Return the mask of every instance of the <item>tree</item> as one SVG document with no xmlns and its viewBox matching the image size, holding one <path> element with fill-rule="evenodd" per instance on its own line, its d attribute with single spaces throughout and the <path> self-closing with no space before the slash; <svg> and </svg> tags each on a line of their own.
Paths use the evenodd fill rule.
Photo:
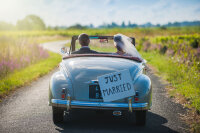
<svg viewBox="0 0 200 133">
<path fill-rule="evenodd" d="M 132 25 L 130 21 L 129 20 L 128 25 L 129 28 L 133 26 Z"/>
<path fill-rule="evenodd" d="M 75 24 L 75 25 L 68 27 L 68 29 L 86 29 L 88 27 L 84 26 L 83 26 L 79 24 Z"/>
<path fill-rule="evenodd" d="M 138 26 L 137 24 L 132 24 L 129 20 L 127 27 L 132 28 L 134 28 Z"/>
<path fill-rule="evenodd" d="M 89 28 L 94 28 L 94 26 L 95 25 L 91 24 L 90 23 Z"/>
<path fill-rule="evenodd" d="M 115 22 L 111 22 L 113 23 L 107 25 L 107 28 L 114 28 L 119 27 Z"/>
<path fill-rule="evenodd" d="M 14 30 L 15 28 L 15 26 L 6 22 L 0 21 L 0 30 Z"/>
<path fill-rule="evenodd" d="M 121 25 L 121 28 L 125 28 L 126 26 L 124 20 Z"/>
<path fill-rule="evenodd" d="M 41 18 L 35 15 L 29 15 L 27 16 L 23 19 L 18 21 L 16 26 L 18 26 L 16 27 L 20 30 L 45 30 L 46 27 L 45 24 Z"/>
</svg>

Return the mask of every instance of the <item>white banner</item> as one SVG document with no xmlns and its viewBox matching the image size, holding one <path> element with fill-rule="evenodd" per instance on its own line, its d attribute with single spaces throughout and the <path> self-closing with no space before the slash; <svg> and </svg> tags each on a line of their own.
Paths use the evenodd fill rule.
<svg viewBox="0 0 200 133">
<path fill-rule="evenodd" d="M 112 73 L 101 76 L 98 77 L 98 80 L 101 92 L 104 102 L 108 102 L 121 99 L 135 95 L 135 91 L 133 87 L 133 85 L 132 78 L 131 78 L 129 70 L 123 70 L 121 71 Z"/>
</svg>

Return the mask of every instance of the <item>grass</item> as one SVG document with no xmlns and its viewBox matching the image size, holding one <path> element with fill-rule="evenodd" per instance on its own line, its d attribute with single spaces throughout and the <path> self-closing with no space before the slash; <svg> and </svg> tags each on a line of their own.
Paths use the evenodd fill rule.
<svg viewBox="0 0 200 133">
<path fill-rule="evenodd" d="M 60 55 L 53 53 L 49 52 L 38 45 L 39 44 L 45 42 L 60 40 L 64 40 L 67 38 L 66 37 L 59 35 L 46 35 L 42 32 L 18 32 L 14 31 L 10 32 L 2 32 L 1 30 L 0 35 L 0 99 L 1 99 L 17 88 L 21 87 L 43 75 L 47 74 L 50 71 L 57 66 L 61 59 Z M 50 31 L 46 32 L 47 33 Z"/>
<path fill-rule="evenodd" d="M 145 28 L 129 28 L 121 29 L 123 28 L 105 29 L 81 29 L 83 30 L 75 29 L 57 30 L 53 30 L 35 31 L 0 31 L 0 36 L 9 36 L 28 37 L 49 36 L 59 35 L 64 36 L 69 36 L 78 35 L 82 33 L 86 33 L 90 35 L 113 35 L 119 33 L 138 38 L 142 37 L 151 36 L 155 36 L 159 35 L 161 36 L 172 35 L 189 34 L 200 33 L 200 27 L 198 26 L 189 26 L 187 27 L 166 27 L 165 29 L 157 27 Z"/>
<path fill-rule="evenodd" d="M 41 60 L 49 57 L 48 53 L 49 52 L 38 45 L 34 43 L 30 43 L 30 39 L 28 38 L 20 38 L 4 37 L 0 37 L 0 80 L 5 77 L 10 73 L 14 72 L 15 70 L 19 70 L 24 68 Z"/>
<path fill-rule="evenodd" d="M 175 62 L 170 58 L 165 55 L 160 54 L 155 51 L 151 51 L 153 52 L 141 52 L 142 56 L 147 60 L 150 65 L 154 66 L 157 70 L 157 72 L 161 77 L 170 82 L 170 83 L 174 89 L 170 89 L 169 93 L 171 97 L 172 96 L 180 99 L 180 96 L 185 98 L 186 102 L 186 107 L 188 107 L 196 111 L 198 115 L 200 112 L 200 84 L 199 71 L 195 68 L 197 67 L 189 67 L 183 64 L 178 64 L 180 63 Z M 189 117 L 193 117 L 192 119 L 187 122 L 190 123 L 192 132 L 199 132 L 200 127 L 200 123 L 199 116 L 193 115 L 192 111 Z"/>
<path fill-rule="evenodd" d="M 55 53 L 49 52 L 49 58 L 41 60 L 37 63 L 29 66 L 21 70 L 11 73 L 1 80 L 0 81 L 0 98 L 2 98 L 9 94 L 9 92 L 10 92 L 19 87 L 23 86 L 40 77 L 46 74 L 52 70 L 52 69 L 56 67 L 61 60 L 61 56 L 60 55 Z"/>
<path fill-rule="evenodd" d="M 174 96 L 178 93 L 184 96 L 187 100 L 191 102 L 191 106 L 195 108 L 196 108 L 196 110 L 200 112 L 200 88 L 199 73 L 192 67 L 188 68 L 186 65 L 175 62 L 170 58 L 167 57 L 167 56 L 157 53 L 159 52 L 153 51 L 155 52 L 141 52 L 143 57 L 148 61 L 148 63 L 155 67 L 158 71 L 158 74 L 162 76 L 165 80 L 169 81 L 171 84 L 175 89 L 171 90 L 170 93 L 173 97 Z"/>
</svg>

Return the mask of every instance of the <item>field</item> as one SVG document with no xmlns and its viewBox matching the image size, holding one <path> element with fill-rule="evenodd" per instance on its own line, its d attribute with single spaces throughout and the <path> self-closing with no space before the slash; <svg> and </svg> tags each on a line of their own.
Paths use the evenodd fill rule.
<svg viewBox="0 0 200 133">
<path fill-rule="evenodd" d="M 8 74 L 8 73 L 24 68 L 29 65 L 34 63 L 41 59 L 44 59 L 49 57 L 48 51 L 45 50 L 37 45 L 33 44 L 29 44 L 28 40 L 18 40 L 8 37 L 0 37 L 1 46 L 0 49 L 1 52 L 0 57 L 0 78 L 2 78 Z"/>
<path fill-rule="evenodd" d="M 4 77 L 0 80 L 0 100 L 11 92 L 15 89 L 16 89 L 23 86 L 40 77 L 46 74 L 52 70 L 52 69 L 56 67 L 61 60 L 61 59 L 60 55 L 54 53 L 48 52 L 48 56 L 49 55 L 47 59 L 41 59 L 33 64 L 26 66 L 26 67 L 19 70 L 16 70 L 11 73 L 9 73 Z"/>
<path fill-rule="evenodd" d="M 162 37 L 146 38 L 145 42 L 140 44 L 141 50 L 144 51 L 143 54 L 152 65 L 157 67 L 161 74 L 162 72 L 166 73 L 164 77 L 164 78 L 168 80 L 176 89 L 171 91 L 170 93 L 172 94 L 179 93 L 185 97 L 189 102 L 190 100 L 191 105 L 196 108 L 199 113 L 200 109 L 200 56 L 200 36 L 199 34 L 195 34 L 193 35 L 186 35 L 174 36 Z M 160 60 L 155 60 L 151 58 L 156 58 L 159 56 L 164 58 L 166 59 Z"/>
<path fill-rule="evenodd" d="M 0 32 L 0 83 L 5 85 L 5 81 L 11 74 L 15 74 L 22 71 L 27 68 L 32 69 L 34 68 L 29 68 L 42 61 L 44 62 L 49 60 L 52 56 L 49 52 L 39 47 L 38 43 L 48 41 L 68 39 L 70 37 L 74 35 L 78 35 L 81 33 L 87 33 L 90 35 L 112 35 L 120 33 L 136 38 L 136 44 L 137 48 L 145 59 L 147 60 L 149 64 L 155 68 L 158 74 L 170 83 L 169 89 L 169 94 L 173 97 L 181 96 L 188 102 L 184 105 L 190 108 L 194 108 L 198 114 L 200 111 L 200 27 L 173 27 L 167 28 L 161 27 L 163 28 L 145 28 L 123 29 L 96 29 L 74 30 L 42 31 L 9 31 Z M 101 51 L 106 51 L 113 52 L 116 50 L 111 46 L 106 47 L 92 46 L 92 48 Z M 59 62 L 60 56 L 54 56 L 54 60 L 58 60 L 50 67 L 55 67 L 55 64 Z M 8 85 L 7 87 L 1 85 L 0 92 L 3 92 L 5 89 L 10 90 Z M 14 88 L 24 84 L 18 85 L 19 84 L 11 86 Z M 12 79 L 10 82 L 14 82 Z"/>
<path fill-rule="evenodd" d="M 47 73 L 51 70 L 57 65 L 61 58 L 61 56 L 53 53 L 51 53 L 39 46 L 38 44 L 47 41 L 60 40 L 64 38 L 60 36 L 35 36 L 33 37 L 25 36 L 22 37 L 17 33 L 12 36 L 10 36 L 5 34 L 1 36 L 0 37 L 0 99 L 4 97 L 9 94 L 9 92 L 18 87 L 22 86 L 39 77 Z"/>
<path fill-rule="evenodd" d="M 156 27 L 154 28 L 132 28 L 134 29 L 129 28 L 121 29 L 122 28 L 106 29 L 86 29 L 82 30 L 74 29 L 64 30 L 60 30 L 54 31 L 56 30 L 37 31 L 0 31 L 0 36 L 4 36 L 23 37 L 32 37 L 51 36 L 57 35 L 66 36 L 64 37 L 69 36 L 78 35 L 82 33 L 86 33 L 90 35 L 113 35 L 119 33 L 125 34 L 126 35 L 135 37 L 139 39 L 140 38 L 148 36 L 154 37 L 155 36 L 159 36 L 178 35 L 183 35 L 187 34 L 187 35 L 191 34 L 200 33 L 200 27 L 178 27 L 160 28 Z"/>
</svg>

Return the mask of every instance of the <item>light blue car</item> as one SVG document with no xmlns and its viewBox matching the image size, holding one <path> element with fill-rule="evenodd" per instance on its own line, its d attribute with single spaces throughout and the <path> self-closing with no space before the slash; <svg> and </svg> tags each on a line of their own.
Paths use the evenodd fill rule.
<svg viewBox="0 0 200 133">
<path fill-rule="evenodd" d="M 73 36 L 72 38 L 70 50 L 67 56 L 64 56 L 62 61 L 59 66 L 60 67 L 59 71 L 54 73 L 51 78 L 50 82 L 49 93 L 49 105 L 52 106 L 53 115 L 53 119 L 54 123 L 64 122 L 64 116 L 69 117 L 72 110 L 90 109 L 95 111 L 102 110 L 100 111 L 108 110 L 112 111 L 114 115 L 118 116 L 128 114 L 127 116 L 131 122 L 135 121 L 137 125 L 145 125 L 146 119 L 146 115 L 147 111 L 151 108 L 152 102 L 152 87 L 150 78 L 145 74 L 145 64 L 144 60 L 136 57 L 125 56 L 115 55 L 107 53 L 95 54 L 80 54 L 75 55 L 69 54 L 75 50 L 75 43 L 79 36 Z M 113 40 L 113 36 L 90 36 L 90 39 L 97 39 L 104 40 Z M 125 71 L 129 73 L 127 77 L 131 81 L 124 80 L 120 77 L 119 72 L 123 72 Z M 101 86 L 105 83 L 99 83 L 100 79 L 107 79 L 107 80 L 105 85 L 113 87 L 107 88 Z M 115 75 L 119 77 L 112 78 L 104 78 L 106 74 L 107 75 Z M 111 85 L 108 81 L 116 81 L 116 83 Z M 131 37 L 133 45 L 135 44 L 134 38 Z M 119 78 L 121 81 L 118 83 Z"/>
</svg>

